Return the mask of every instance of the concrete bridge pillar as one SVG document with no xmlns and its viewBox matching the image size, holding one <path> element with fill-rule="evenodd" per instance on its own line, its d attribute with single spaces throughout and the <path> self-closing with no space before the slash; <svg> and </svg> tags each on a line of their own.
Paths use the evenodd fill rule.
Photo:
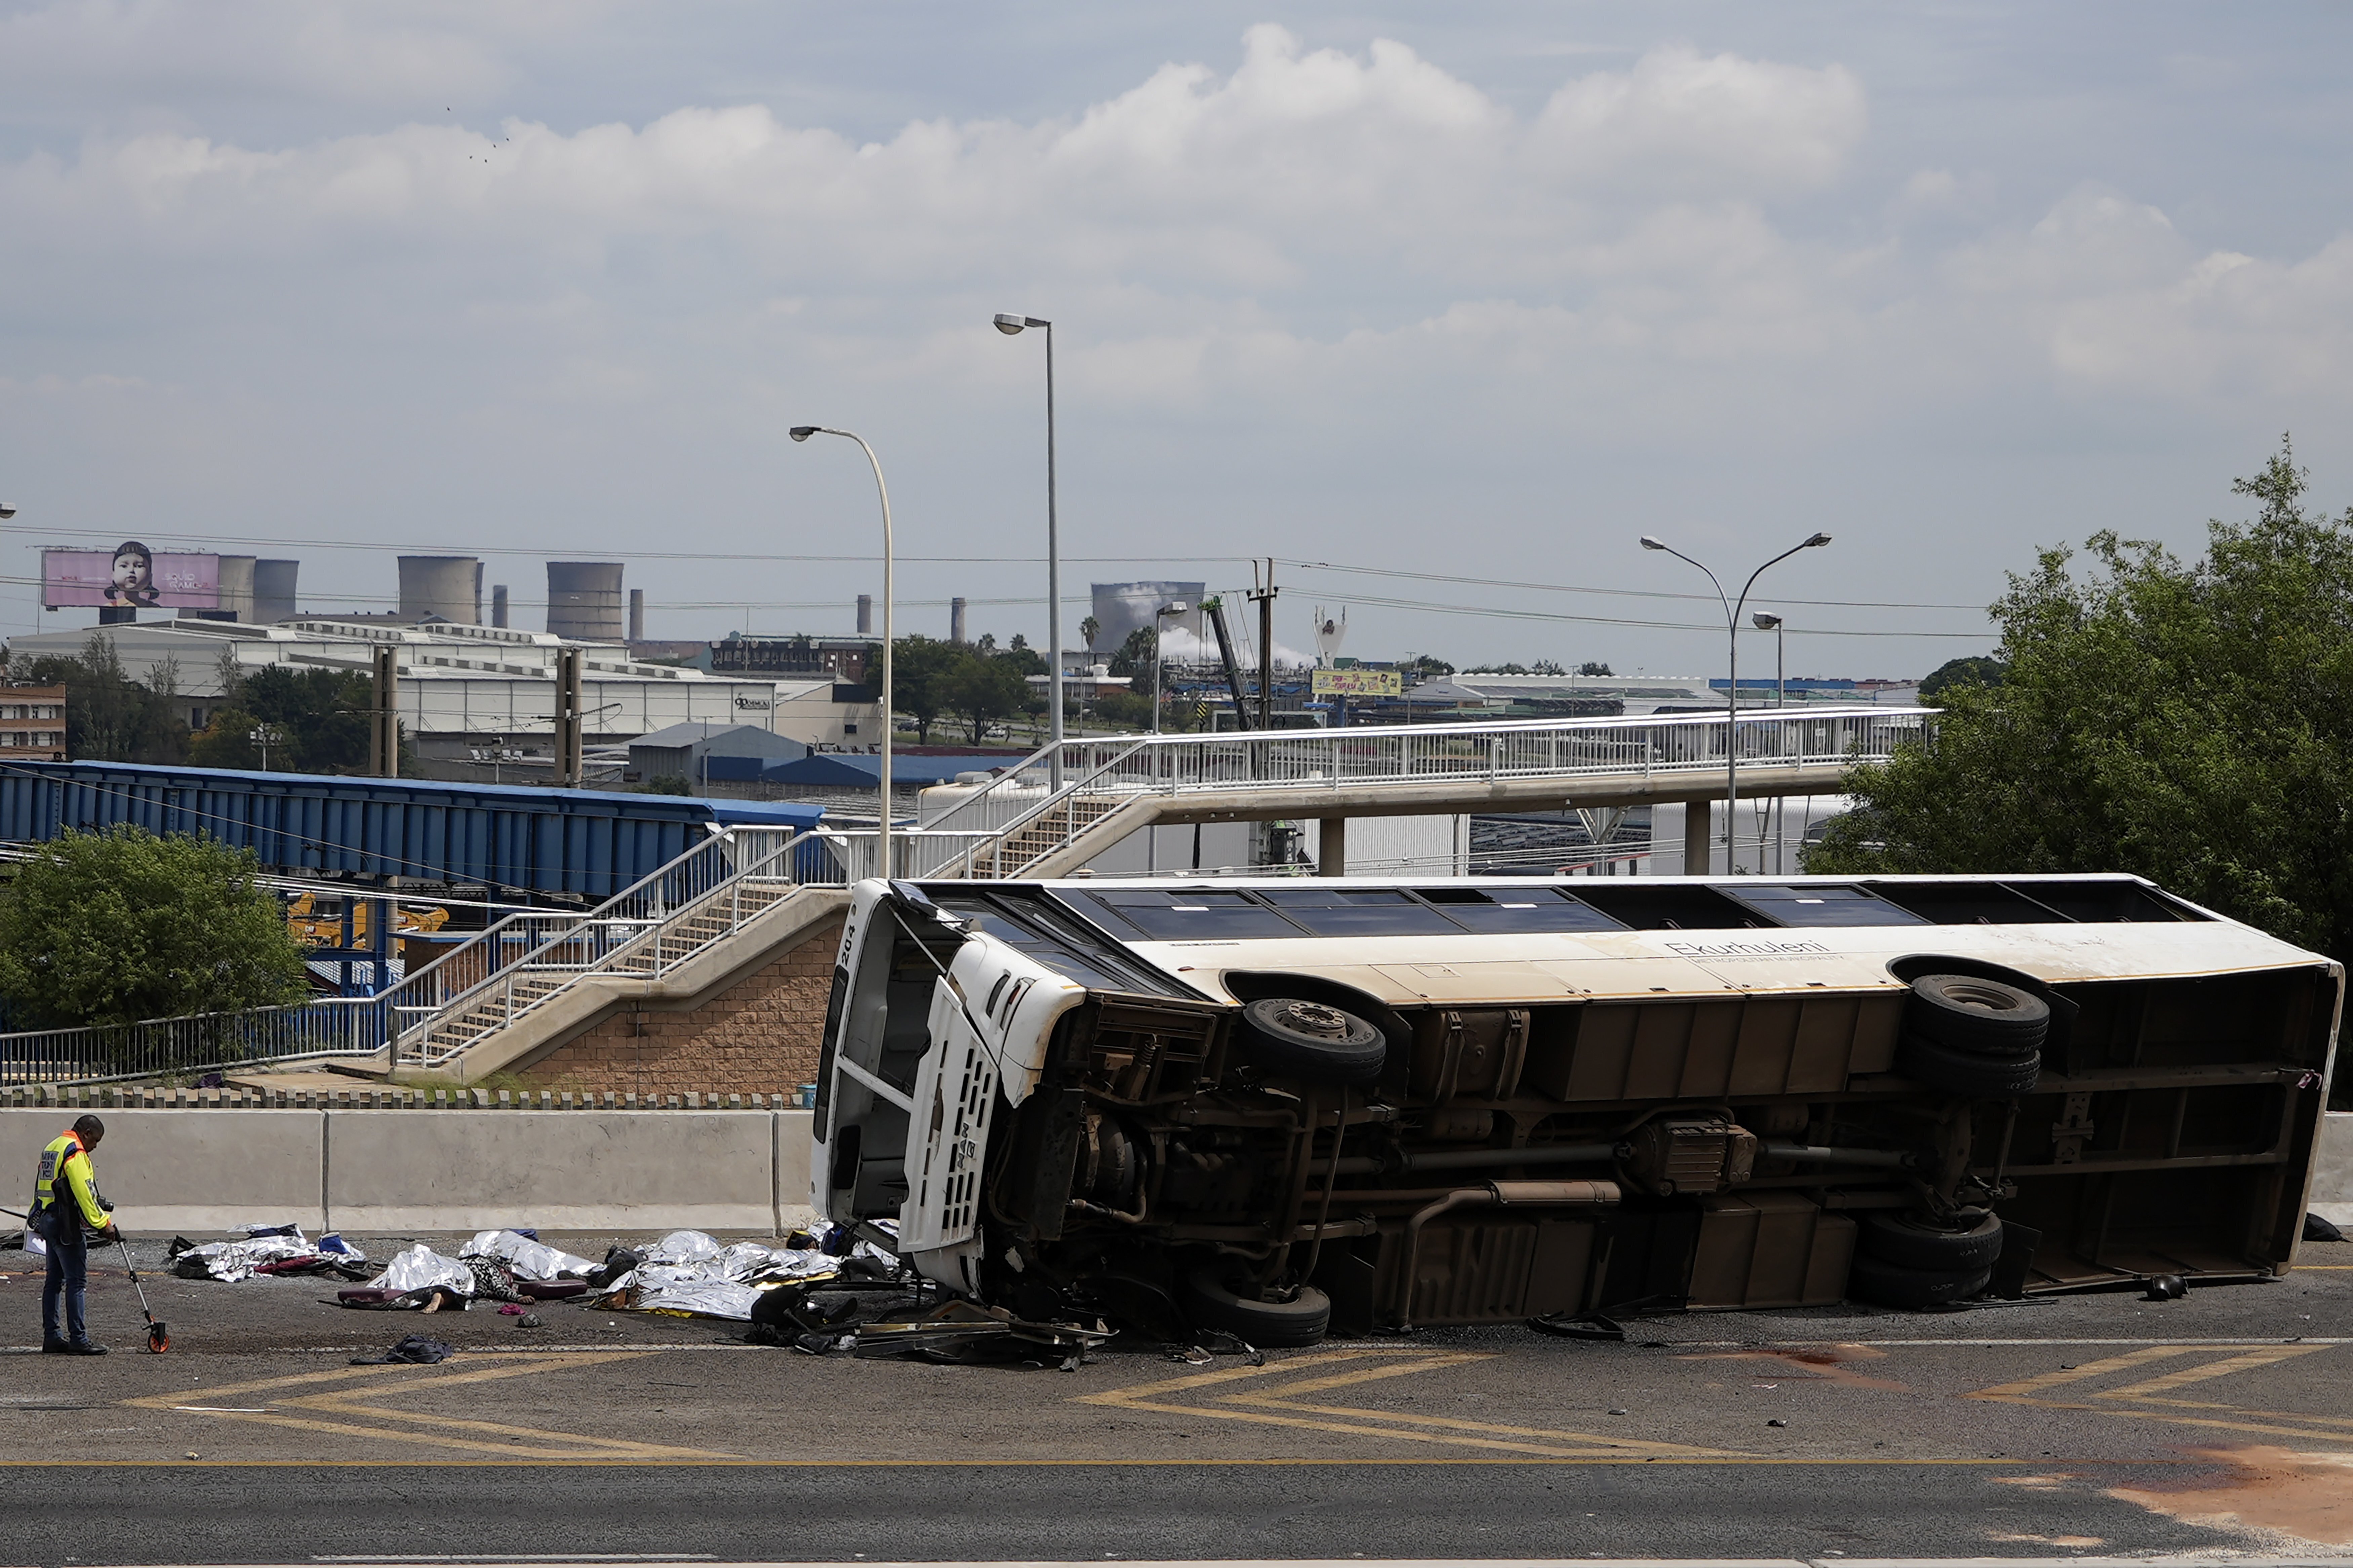
<svg viewBox="0 0 2353 1568">
<path fill-rule="evenodd" d="M 1710 873 L 1713 837 L 1712 827 L 1712 802 L 1701 800 L 1687 803 L 1684 809 L 1684 875 L 1704 876 Z"/>
<path fill-rule="evenodd" d="M 1326 877 L 1341 877 L 1345 875 L 1345 847 L 1346 817 L 1325 817 L 1319 820 L 1318 850 L 1318 874 Z"/>
</svg>

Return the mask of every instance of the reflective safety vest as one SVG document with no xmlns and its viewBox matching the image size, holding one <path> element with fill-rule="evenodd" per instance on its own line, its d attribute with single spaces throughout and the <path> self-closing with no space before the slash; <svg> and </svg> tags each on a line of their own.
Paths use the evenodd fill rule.
<svg viewBox="0 0 2353 1568">
<path fill-rule="evenodd" d="M 69 1130 L 45 1146 L 39 1157 L 32 1214 L 38 1218 L 72 1220 L 78 1209 L 79 1224 L 90 1230 L 102 1230 L 111 1221 L 99 1200 L 92 1164 L 77 1134 Z"/>
</svg>

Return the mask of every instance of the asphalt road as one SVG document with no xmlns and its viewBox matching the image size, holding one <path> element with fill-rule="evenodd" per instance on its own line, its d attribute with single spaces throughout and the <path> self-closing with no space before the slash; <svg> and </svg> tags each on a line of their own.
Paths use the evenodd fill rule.
<svg viewBox="0 0 2353 1568">
<path fill-rule="evenodd" d="M 174 1332 L 168 1355 L 137 1353 L 138 1304 L 119 1270 L 93 1288 L 92 1318 L 118 1350 L 104 1360 L 0 1357 L 0 1563 L 248 1563 L 681 1553 L 728 1561 L 1262 1558 L 2078 1556 L 2153 1552 L 2353 1553 L 2353 1246 L 2307 1248 L 2307 1268 L 2280 1284 L 2206 1289 L 2173 1303 L 2106 1294 L 1932 1316 L 1856 1308 L 1643 1319 L 1624 1345 L 1560 1341 L 1515 1328 L 1439 1331 L 1191 1366 L 1151 1348 L 1100 1355 L 1082 1369 L 945 1367 L 745 1347 L 732 1325 L 551 1309 L 536 1331 L 486 1310 L 424 1317 L 339 1310 L 319 1281 L 151 1282 L 149 1296 Z M 0 1254 L 0 1344 L 37 1342 L 38 1278 L 21 1253 Z M 353 1367 L 350 1357 L 414 1331 L 448 1340 L 460 1352 L 435 1367 Z"/>
</svg>

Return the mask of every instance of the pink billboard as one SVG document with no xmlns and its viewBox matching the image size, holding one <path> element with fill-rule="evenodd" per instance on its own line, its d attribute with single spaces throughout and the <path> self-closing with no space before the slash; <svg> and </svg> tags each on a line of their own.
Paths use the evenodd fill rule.
<svg viewBox="0 0 2353 1568">
<path fill-rule="evenodd" d="M 111 551 L 43 550 L 43 604 L 47 608 L 76 606 L 148 607 L 212 609 L 219 606 L 219 556 L 208 553 L 158 552 L 135 541 L 128 541 Z"/>
</svg>

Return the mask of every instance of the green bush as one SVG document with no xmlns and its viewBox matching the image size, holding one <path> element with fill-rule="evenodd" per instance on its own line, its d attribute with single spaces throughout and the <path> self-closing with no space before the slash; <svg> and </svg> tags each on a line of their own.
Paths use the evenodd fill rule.
<svg viewBox="0 0 2353 1568">
<path fill-rule="evenodd" d="M 302 951 L 290 931 L 278 897 L 255 882 L 256 861 L 211 839 L 177 835 L 160 837 L 124 824 L 96 833 L 71 832 L 38 848 L 0 896 L 0 989 L 13 1023 L 20 1028 L 121 1025 L 149 1019 L 250 1008 L 299 1000 L 309 991 Z"/>
</svg>

